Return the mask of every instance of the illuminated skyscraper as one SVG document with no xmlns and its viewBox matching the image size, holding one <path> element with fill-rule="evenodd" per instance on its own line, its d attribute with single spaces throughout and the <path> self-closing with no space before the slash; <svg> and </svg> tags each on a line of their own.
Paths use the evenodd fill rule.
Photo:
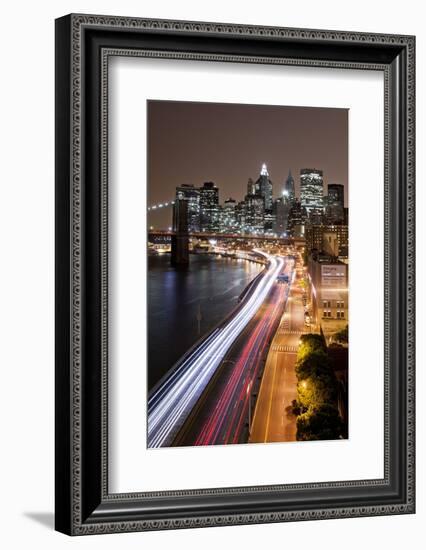
<svg viewBox="0 0 426 550">
<path fill-rule="evenodd" d="M 263 197 L 265 210 L 272 210 L 272 182 L 269 178 L 269 175 L 266 164 L 262 164 L 260 175 L 256 181 L 254 185 L 255 194 L 257 194 Z"/>
<path fill-rule="evenodd" d="M 199 190 L 200 204 L 200 221 L 201 231 L 206 232 L 215 232 L 219 230 L 220 226 L 219 188 L 212 182 L 205 182 Z"/>
<path fill-rule="evenodd" d="M 322 215 L 324 211 L 323 184 L 323 174 L 322 170 L 310 169 L 302 169 L 300 173 L 300 185 L 301 206 L 305 208 L 309 219 L 317 218 Z"/>
<path fill-rule="evenodd" d="M 275 215 L 273 231 L 279 236 L 287 235 L 288 227 L 288 220 L 291 207 L 290 201 L 288 200 L 287 196 L 277 198 L 274 202 L 274 206 L 273 210 Z"/>
<path fill-rule="evenodd" d="M 283 195 L 291 205 L 294 202 L 295 198 L 295 189 L 294 178 L 292 177 L 291 170 L 289 170 L 289 173 L 287 178 L 284 184 Z"/>
<path fill-rule="evenodd" d="M 305 226 L 307 217 L 307 213 L 305 207 L 301 205 L 301 201 L 295 200 L 289 211 L 288 218 L 287 227 L 289 235 L 295 237 L 303 237 L 305 232 Z"/>
<path fill-rule="evenodd" d="M 255 184 L 252 178 L 250 178 L 248 179 L 247 188 L 247 194 L 249 195 L 251 195 L 255 194 Z"/>
<path fill-rule="evenodd" d="M 247 195 L 245 198 L 246 211 L 245 214 L 245 228 L 246 232 L 251 233 L 264 233 L 265 217 L 265 212 L 264 201 L 263 197 L 259 194 L 255 194 L 253 195 Z"/>
<path fill-rule="evenodd" d="M 246 223 L 246 205 L 245 201 L 239 201 L 235 208 L 235 212 L 237 227 L 237 231 L 240 232 L 244 232 L 244 230 Z"/>
<path fill-rule="evenodd" d="M 234 199 L 230 198 L 225 200 L 222 210 L 221 231 L 226 232 L 234 232 L 237 226 L 236 211 L 237 202 Z"/>
</svg>

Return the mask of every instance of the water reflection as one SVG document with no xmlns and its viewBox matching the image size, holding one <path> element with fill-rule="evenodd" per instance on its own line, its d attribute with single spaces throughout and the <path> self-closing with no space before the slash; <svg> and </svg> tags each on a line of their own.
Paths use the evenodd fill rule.
<svg viewBox="0 0 426 550">
<path fill-rule="evenodd" d="M 203 335 L 224 318 L 237 302 L 239 296 L 249 282 L 258 274 L 263 267 L 255 263 L 228 258 L 219 258 L 209 255 L 191 255 L 189 268 L 185 270 L 176 270 L 170 266 L 170 257 L 166 255 L 148 257 L 148 384 L 149 390 L 191 346 Z"/>
</svg>

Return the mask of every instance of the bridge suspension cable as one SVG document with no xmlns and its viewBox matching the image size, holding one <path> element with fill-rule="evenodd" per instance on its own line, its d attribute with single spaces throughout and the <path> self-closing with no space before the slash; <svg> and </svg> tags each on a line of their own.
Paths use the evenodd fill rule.
<svg viewBox="0 0 426 550">
<path fill-rule="evenodd" d="M 173 200 L 171 201 L 164 202 L 162 203 L 158 203 L 147 207 L 147 210 L 150 211 L 160 209 L 171 206 L 173 206 L 173 205 L 175 201 Z"/>
</svg>

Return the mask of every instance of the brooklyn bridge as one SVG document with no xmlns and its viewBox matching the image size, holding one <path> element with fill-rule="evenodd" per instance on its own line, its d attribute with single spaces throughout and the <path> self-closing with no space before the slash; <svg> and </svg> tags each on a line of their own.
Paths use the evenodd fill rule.
<svg viewBox="0 0 426 550">
<path fill-rule="evenodd" d="M 278 236 L 273 234 L 255 233 L 245 234 L 237 233 L 198 231 L 200 232 L 190 232 L 188 229 L 188 201 L 176 199 L 173 204 L 173 228 L 169 230 L 154 230 L 152 227 L 148 232 L 148 242 L 154 244 L 162 244 L 171 243 L 171 264 L 177 266 L 184 266 L 189 264 L 189 243 L 190 239 L 201 241 L 233 241 L 237 245 L 249 245 L 257 247 L 267 244 L 281 246 L 303 246 L 305 242 L 304 238 Z"/>
</svg>

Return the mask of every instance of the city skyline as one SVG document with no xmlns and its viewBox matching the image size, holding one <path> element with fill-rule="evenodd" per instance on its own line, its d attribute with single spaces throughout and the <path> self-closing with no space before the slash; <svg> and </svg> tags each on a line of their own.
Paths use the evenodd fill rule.
<svg viewBox="0 0 426 550">
<path fill-rule="evenodd" d="M 220 190 L 220 204 L 230 197 L 238 201 L 243 200 L 246 193 L 248 178 L 257 179 L 260 167 L 265 163 L 272 181 L 274 199 L 280 196 L 290 170 L 294 178 L 296 196 L 300 198 L 300 171 L 307 168 L 318 169 L 324 173 L 324 191 L 331 184 L 343 184 L 345 191 L 345 203 L 347 207 L 348 162 L 347 109 L 204 103 L 148 101 L 148 205 L 167 202 L 174 198 L 176 187 L 188 183 L 200 188 L 205 181 L 213 181 Z M 170 213 L 158 211 L 149 217 L 149 223 L 158 227 L 170 226 Z"/>
<path fill-rule="evenodd" d="M 349 290 L 348 283 L 350 248 L 347 167 L 347 110 L 169 102 L 150 102 L 148 108 L 148 359 L 147 448 L 347 439 L 348 435 Z"/>
<path fill-rule="evenodd" d="M 219 188 L 212 182 L 205 182 L 199 187 L 189 184 L 184 184 L 176 188 L 175 200 L 148 207 L 148 211 L 155 215 L 158 210 L 170 211 L 173 219 L 170 226 L 162 229 L 174 230 L 178 222 L 182 230 L 185 225 L 190 233 L 204 232 L 211 233 L 260 234 L 280 236 L 304 236 L 306 225 L 340 225 L 348 223 L 348 208 L 344 208 L 344 187 L 340 184 L 328 184 L 324 189 L 323 171 L 316 169 L 301 169 L 301 181 L 300 198 L 295 193 L 294 179 L 290 171 L 277 199 L 273 195 L 273 187 L 266 164 L 262 164 L 258 177 L 255 181 L 250 177 L 247 184 L 247 193 L 242 201 L 229 198 L 220 203 L 219 196 Z M 177 203 L 186 201 L 185 213 Z M 151 230 L 161 228 L 150 225 Z M 179 210 L 180 222 L 176 217 Z"/>
</svg>

